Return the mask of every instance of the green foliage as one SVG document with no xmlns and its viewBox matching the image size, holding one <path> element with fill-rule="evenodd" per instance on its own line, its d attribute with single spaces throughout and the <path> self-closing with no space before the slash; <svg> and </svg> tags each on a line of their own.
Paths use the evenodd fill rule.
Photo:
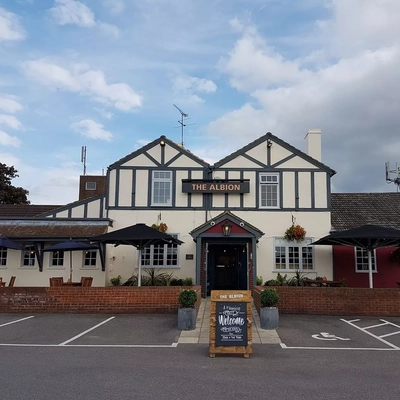
<svg viewBox="0 0 400 400">
<path fill-rule="evenodd" d="M 262 285 L 263 281 L 263 280 L 262 276 L 257 276 L 256 281 L 256 285 Z"/>
<path fill-rule="evenodd" d="M 305 281 L 309 279 L 306 274 L 298 270 L 296 270 L 295 275 L 288 280 L 288 285 L 291 286 L 305 286 Z"/>
<path fill-rule="evenodd" d="M 27 194 L 28 196 L 30 192 L 22 188 L 11 185 L 11 180 L 19 176 L 17 173 L 18 172 L 13 166 L 9 167 L 6 164 L 0 163 L 0 204 L 30 204 L 27 198 Z"/>
<path fill-rule="evenodd" d="M 260 298 L 261 306 L 264 307 L 271 307 L 275 305 L 279 300 L 279 296 L 276 290 L 274 289 L 266 289 L 262 291 L 261 290 Z"/>
<path fill-rule="evenodd" d="M 174 278 L 173 273 L 160 272 L 162 269 L 149 268 L 144 270 L 145 274 L 141 276 L 141 286 L 169 286 L 171 281 L 177 278 Z M 138 275 L 133 275 L 122 285 L 127 286 L 138 286 Z"/>
<path fill-rule="evenodd" d="M 191 289 L 183 289 L 180 293 L 178 299 L 178 300 L 181 305 L 181 307 L 188 308 L 192 308 L 195 306 L 197 299 L 197 293 L 195 290 Z"/>
<path fill-rule="evenodd" d="M 278 273 L 276 279 L 269 280 L 264 283 L 264 286 L 287 286 L 288 284 L 288 280 L 287 275 L 286 273 L 283 277 L 280 273 Z"/>
<path fill-rule="evenodd" d="M 191 277 L 186 277 L 188 278 L 184 278 L 183 281 L 183 285 L 186 286 L 193 286 L 193 278 Z"/>
<path fill-rule="evenodd" d="M 119 276 L 110 279 L 110 283 L 114 286 L 119 286 L 121 283 L 121 275 L 117 275 Z"/>
<path fill-rule="evenodd" d="M 182 286 L 184 285 L 184 281 L 183 279 L 173 278 L 170 282 L 170 286 Z"/>
</svg>

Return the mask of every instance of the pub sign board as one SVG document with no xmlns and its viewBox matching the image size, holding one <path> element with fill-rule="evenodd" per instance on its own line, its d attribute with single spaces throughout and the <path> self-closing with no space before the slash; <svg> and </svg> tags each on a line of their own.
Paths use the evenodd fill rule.
<svg viewBox="0 0 400 400">
<path fill-rule="evenodd" d="M 216 346 L 247 346 L 248 342 L 247 333 L 247 303 L 241 302 L 217 302 L 216 305 Z"/>
<path fill-rule="evenodd" d="M 198 180 L 182 179 L 182 192 L 185 193 L 250 193 L 250 180 L 228 180 Z"/>
</svg>

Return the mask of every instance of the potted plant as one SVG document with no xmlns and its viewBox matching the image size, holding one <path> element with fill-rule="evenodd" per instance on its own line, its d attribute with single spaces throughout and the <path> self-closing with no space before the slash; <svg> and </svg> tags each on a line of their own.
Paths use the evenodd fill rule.
<svg viewBox="0 0 400 400">
<path fill-rule="evenodd" d="M 195 305 L 197 301 L 197 294 L 196 290 L 190 289 L 182 289 L 179 294 L 178 300 L 181 306 L 178 310 L 178 329 L 187 331 L 188 330 L 194 330 L 196 327 L 196 310 Z"/>
<path fill-rule="evenodd" d="M 279 320 L 279 316 L 277 307 L 274 307 L 279 300 L 279 295 L 275 289 L 266 289 L 261 291 L 260 298 L 261 305 L 260 312 L 260 324 L 262 329 L 266 329 L 270 330 L 275 329 L 278 327 Z"/>
<path fill-rule="evenodd" d="M 293 224 L 293 225 L 288 228 L 285 232 L 284 237 L 284 239 L 288 241 L 292 241 L 296 240 L 296 241 L 300 242 L 304 240 L 306 236 L 306 232 L 304 228 L 302 226 Z"/>
</svg>

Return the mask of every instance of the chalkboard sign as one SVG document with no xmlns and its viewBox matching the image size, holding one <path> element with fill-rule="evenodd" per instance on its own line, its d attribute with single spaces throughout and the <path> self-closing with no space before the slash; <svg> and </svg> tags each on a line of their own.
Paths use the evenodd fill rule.
<svg viewBox="0 0 400 400">
<path fill-rule="evenodd" d="M 247 331 L 247 303 L 243 302 L 216 302 L 216 321 L 215 346 L 247 346 L 248 342 Z"/>
</svg>

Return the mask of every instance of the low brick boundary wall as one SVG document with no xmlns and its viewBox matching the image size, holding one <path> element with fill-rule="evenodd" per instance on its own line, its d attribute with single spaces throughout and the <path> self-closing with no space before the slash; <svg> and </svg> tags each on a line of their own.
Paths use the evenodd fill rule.
<svg viewBox="0 0 400 400">
<path fill-rule="evenodd" d="M 400 289 L 384 288 L 371 289 L 367 288 L 349 288 L 345 287 L 341 288 L 319 287 L 291 287 L 287 286 L 271 287 L 256 286 L 253 291 L 254 304 L 259 314 L 260 311 L 260 293 L 263 289 L 270 288 L 277 289 L 280 299 L 277 305 L 280 313 L 327 315 L 358 316 L 400 316 Z"/>
<path fill-rule="evenodd" d="M 5 313 L 105 313 L 119 314 L 124 313 L 175 313 L 179 307 L 178 297 L 181 290 L 190 288 L 196 290 L 198 295 L 196 307 L 198 313 L 201 301 L 201 286 L 185 287 L 172 286 L 168 287 L 136 287 L 115 286 L 111 287 L 0 287 L 0 312 Z"/>
</svg>

